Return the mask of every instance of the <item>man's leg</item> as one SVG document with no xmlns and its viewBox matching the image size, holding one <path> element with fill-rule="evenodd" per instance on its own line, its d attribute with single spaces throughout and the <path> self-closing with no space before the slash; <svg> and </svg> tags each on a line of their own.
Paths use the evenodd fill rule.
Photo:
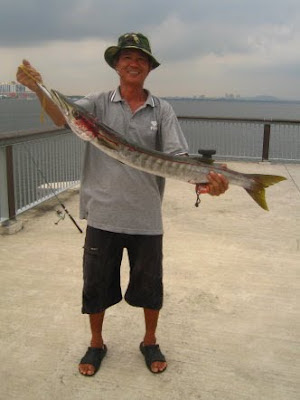
<svg viewBox="0 0 300 400">
<path fill-rule="evenodd" d="M 103 344 L 102 329 L 105 311 L 101 312 L 102 313 L 89 314 L 90 325 L 91 333 L 91 341 L 90 346 L 94 348 L 103 348 L 104 342 Z M 93 365 L 89 364 L 79 364 L 79 372 L 84 375 L 92 375 L 95 373 L 95 369 Z"/>
<path fill-rule="evenodd" d="M 154 310 L 146 308 L 144 308 L 145 324 L 146 331 L 145 333 L 144 340 L 143 342 L 144 346 L 157 344 L 156 343 L 156 336 L 155 336 L 159 315 L 159 310 Z M 152 363 L 151 368 L 152 372 L 161 372 L 166 369 L 168 363 L 164 362 L 157 362 L 157 361 Z"/>
<path fill-rule="evenodd" d="M 162 307 L 163 297 L 162 268 L 162 235 L 128 235 L 127 240 L 127 246 L 130 264 L 130 279 L 128 287 L 125 294 L 125 299 L 130 305 L 144 308 L 145 326 L 145 334 L 143 342 L 140 345 L 140 349 L 144 356 L 148 367 L 153 373 L 161 372 L 166 369 L 167 365 L 161 352 L 156 344 L 156 336 L 155 336 L 159 315 L 159 311 Z"/>
</svg>

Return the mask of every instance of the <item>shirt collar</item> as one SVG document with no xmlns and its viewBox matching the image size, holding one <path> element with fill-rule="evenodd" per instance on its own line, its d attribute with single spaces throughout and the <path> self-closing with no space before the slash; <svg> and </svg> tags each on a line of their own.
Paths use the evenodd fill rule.
<svg viewBox="0 0 300 400">
<path fill-rule="evenodd" d="M 120 92 L 120 88 L 119 87 L 113 91 L 110 97 L 111 102 L 120 102 L 124 101 L 121 96 Z M 153 97 L 150 92 L 150 91 L 146 89 L 146 91 L 148 94 L 148 96 L 145 102 L 145 105 L 148 105 L 152 107 L 155 107 L 155 105 Z"/>
</svg>

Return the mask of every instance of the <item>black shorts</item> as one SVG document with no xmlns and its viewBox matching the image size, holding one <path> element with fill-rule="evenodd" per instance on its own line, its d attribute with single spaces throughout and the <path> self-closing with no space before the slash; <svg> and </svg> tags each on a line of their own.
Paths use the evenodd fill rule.
<svg viewBox="0 0 300 400">
<path fill-rule="evenodd" d="M 83 289 L 82 313 L 92 314 L 101 312 L 122 300 L 122 294 L 120 282 L 120 269 L 124 248 L 126 248 L 128 253 L 130 268 L 130 277 L 127 289 L 124 298 L 130 305 L 157 310 L 161 309 L 163 298 L 162 267 L 162 235 L 136 235 L 116 233 L 105 231 L 88 226 L 85 240 L 83 262 L 83 278 L 84 282 Z"/>
</svg>

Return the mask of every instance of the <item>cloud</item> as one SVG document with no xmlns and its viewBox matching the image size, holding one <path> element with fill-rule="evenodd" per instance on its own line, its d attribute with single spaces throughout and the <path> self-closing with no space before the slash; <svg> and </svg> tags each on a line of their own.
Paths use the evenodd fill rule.
<svg viewBox="0 0 300 400">
<path fill-rule="evenodd" d="M 150 37 L 154 54 L 162 64 L 158 71 L 153 72 L 149 78 L 149 82 L 161 95 L 172 94 L 183 94 L 206 93 L 210 94 L 230 92 L 230 85 L 245 90 L 258 90 L 264 79 L 272 90 L 280 87 L 280 92 L 284 91 L 284 86 L 278 82 L 279 78 L 288 82 L 287 89 L 291 88 L 292 77 L 294 77 L 294 86 L 300 83 L 297 68 L 300 62 L 297 50 L 300 46 L 300 7 L 299 0 L 216 0 L 153 0 L 130 0 L 126 2 L 118 0 L 0 0 L 0 24 L 1 80 L 8 80 L 9 75 L 14 77 L 16 67 L 23 57 L 27 58 L 43 72 L 44 76 L 52 77 L 54 85 L 62 90 L 85 93 L 93 88 L 104 90 L 116 82 L 114 71 L 107 67 L 103 59 L 103 53 L 106 47 L 117 42 L 118 35 L 130 31 L 141 31 Z"/>
<path fill-rule="evenodd" d="M 0 43 L 2 47 L 8 46 L 33 45 L 55 40 L 64 40 L 73 41 L 90 38 L 115 38 L 116 34 L 134 30 L 142 30 L 146 26 L 153 26 L 160 23 L 168 9 L 158 0 L 152 0 L 152 2 L 143 2 L 136 0 L 125 2 L 113 0 L 50 0 L 29 0 L 23 1 L 19 0 L 0 0 Z M 153 15 L 155 9 L 161 11 Z"/>
<path fill-rule="evenodd" d="M 113 82 L 117 85 L 117 80 L 115 72 L 104 62 L 103 52 L 108 45 L 104 40 L 87 39 L 78 42 L 58 41 L 53 41 L 41 46 L 33 47 L 7 48 L 0 48 L 0 53 L 2 57 L 2 68 L 1 81 L 8 81 L 15 80 L 15 76 L 17 68 L 24 58 L 29 60 L 33 66 L 41 72 L 45 83 L 51 87 L 56 88 L 67 94 L 83 94 L 98 90 L 110 90 Z M 6 74 L 2 73 L 6 70 Z"/>
<path fill-rule="evenodd" d="M 276 43 L 283 46 L 293 40 L 293 36 L 299 36 L 300 4 L 295 9 L 295 1 L 286 1 L 283 10 L 279 7 L 281 2 L 259 1 L 252 0 L 250 9 L 250 2 L 240 1 L 222 1 L 212 1 L 209 8 L 199 4 L 195 9 L 180 13 L 174 12 L 168 15 L 161 24 L 157 26 L 153 36 L 155 47 L 159 53 L 163 54 L 167 61 L 185 60 L 212 54 L 223 56 L 230 54 L 240 54 L 269 52 Z M 264 12 L 260 12 L 263 6 Z"/>
<path fill-rule="evenodd" d="M 175 33 L 177 39 L 188 37 L 190 42 L 198 42 L 204 50 L 212 47 L 212 51 L 220 51 L 222 41 L 224 49 L 239 42 L 239 33 L 254 30 L 258 27 L 265 24 L 276 24 L 281 25 L 286 19 L 291 20 L 295 14 L 295 8 L 299 11 L 299 4 L 296 8 L 298 0 L 254 0 L 250 1 L 230 0 L 188 0 L 184 2 L 180 0 L 154 0 L 150 1 L 132 0 L 125 2 L 118 0 L 25 0 L 0 0 L 0 43 L 1 47 L 39 44 L 54 40 L 67 40 L 73 41 L 90 38 L 114 39 L 119 34 L 129 31 L 144 31 L 153 36 L 157 36 L 160 31 L 164 34 L 159 38 L 163 46 L 170 41 Z"/>
<path fill-rule="evenodd" d="M 194 22 L 185 22 L 175 15 L 170 15 L 156 30 L 153 35 L 153 41 L 158 52 L 162 54 L 167 61 L 174 61 L 192 59 L 212 53 L 222 55 L 232 52 L 248 52 L 248 46 L 246 33 L 242 31 L 240 27 L 223 24 L 218 24 L 212 21 L 205 21 L 201 24 Z"/>
</svg>

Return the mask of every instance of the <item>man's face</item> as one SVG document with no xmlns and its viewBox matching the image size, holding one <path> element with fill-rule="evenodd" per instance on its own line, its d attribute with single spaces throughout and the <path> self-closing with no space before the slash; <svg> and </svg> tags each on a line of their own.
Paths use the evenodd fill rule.
<svg viewBox="0 0 300 400">
<path fill-rule="evenodd" d="M 115 67 L 120 77 L 121 83 L 133 84 L 142 86 L 146 78 L 149 73 L 151 68 L 150 63 L 148 56 L 141 51 L 136 49 L 125 49 L 120 52 L 119 58 L 117 62 Z"/>
</svg>

